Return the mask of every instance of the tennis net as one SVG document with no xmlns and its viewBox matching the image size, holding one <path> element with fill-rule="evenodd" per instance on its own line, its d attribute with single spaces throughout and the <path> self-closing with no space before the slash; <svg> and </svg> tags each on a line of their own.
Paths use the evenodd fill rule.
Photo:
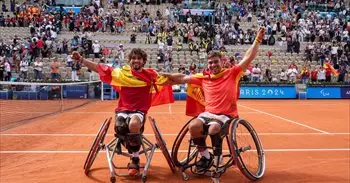
<svg viewBox="0 0 350 183">
<path fill-rule="evenodd" d="M 38 83 L 16 82 L 0 82 L 0 131 L 3 131 L 30 121 L 31 120 L 48 115 L 57 113 L 69 110 L 103 99 L 101 93 L 101 81 L 91 81 L 89 82 L 59 83 Z"/>
</svg>

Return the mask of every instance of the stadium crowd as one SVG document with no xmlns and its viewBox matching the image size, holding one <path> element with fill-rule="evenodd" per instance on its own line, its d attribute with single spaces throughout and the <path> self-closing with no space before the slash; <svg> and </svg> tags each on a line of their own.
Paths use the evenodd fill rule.
<svg viewBox="0 0 350 183">
<path fill-rule="evenodd" d="M 219 3 L 214 1 L 194 2 L 203 9 L 214 9 L 208 14 L 193 13 L 185 8 L 193 5 L 182 2 L 167 3 L 165 9 L 150 10 L 147 4 L 153 2 L 148 1 L 94 1 L 89 5 L 83 7 L 79 13 L 61 8 L 54 10 L 49 6 L 55 2 L 50 1 L 34 4 L 27 1 L 16 5 L 14 1 L 10 1 L 10 15 L 4 2 L 0 21 L 0 27 L 29 27 L 29 32 L 26 36 L 20 35 L 15 35 L 9 40 L 4 40 L 0 35 L 0 80 L 40 80 L 48 77 L 53 79 L 62 78 L 69 78 L 74 81 L 79 80 L 88 70 L 84 69 L 79 65 L 73 63 L 70 55 L 72 51 L 79 51 L 88 57 L 93 56 L 99 62 L 107 62 L 115 67 L 121 67 L 125 61 L 126 45 L 120 44 L 109 47 L 105 46 L 93 37 L 97 34 L 113 36 L 130 36 L 130 44 L 152 44 L 157 46 L 156 68 L 160 71 L 177 71 L 189 74 L 202 71 L 205 67 L 207 52 L 214 50 L 220 50 L 224 56 L 225 61 L 225 67 L 230 67 L 239 61 L 241 53 L 237 52 L 233 54 L 229 51 L 232 47 L 252 44 L 257 26 L 266 26 L 267 32 L 262 44 L 272 48 L 265 52 L 270 62 L 255 63 L 249 67 L 242 80 L 248 82 L 285 82 L 334 81 L 343 82 L 348 80 L 348 74 L 350 63 L 350 40 L 349 36 L 350 26 L 350 10 L 343 0 L 324 1 L 320 0 L 303 1 L 251 0 L 247 4 L 242 1 L 232 1 L 225 3 Z M 190 63 L 181 63 L 175 66 L 173 56 L 182 51 L 189 51 L 191 56 L 199 57 Z M 285 64 L 278 63 L 278 58 L 284 55 L 299 55 Z M 71 69 L 69 76 L 62 76 L 60 71 L 67 67 Z M 59 38 L 62 31 L 71 35 L 72 38 L 68 37 Z M 277 73 L 271 68 L 276 63 L 280 64 Z M 274 48 L 285 48 L 283 54 Z M 137 41 L 138 37 L 144 38 L 141 43 Z"/>
</svg>

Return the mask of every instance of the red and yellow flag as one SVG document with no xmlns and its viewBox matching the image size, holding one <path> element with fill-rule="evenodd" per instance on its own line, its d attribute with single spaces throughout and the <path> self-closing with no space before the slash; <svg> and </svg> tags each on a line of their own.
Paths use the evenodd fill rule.
<svg viewBox="0 0 350 183">
<path fill-rule="evenodd" d="M 201 85 L 193 84 L 188 84 L 187 89 L 186 108 L 186 115 L 191 116 L 197 116 L 201 113 L 205 111 L 205 98 L 203 90 Z M 216 79 L 221 77 L 229 70 L 225 69 L 224 68 L 221 72 L 215 75 L 211 74 L 202 73 L 198 73 L 194 75 L 191 76 L 193 77 L 203 79 Z"/>
<path fill-rule="evenodd" d="M 333 74 L 337 76 L 339 75 L 339 72 L 335 69 L 334 68 L 329 62 L 325 62 L 327 63 L 324 63 L 323 67 L 326 69 L 330 69 Z"/>
<path fill-rule="evenodd" d="M 171 85 L 163 85 L 167 82 L 168 78 L 160 75 L 152 69 L 144 69 L 140 72 L 136 72 L 131 69 L 130 66 L 123 66 L 123 68 L 114 68 L 114 69 L 110 67 L 106 68 L 109 69 L 111 74 L 110 75 L 100 72 L 100 77 L 103 78 L 103 81 L 111 85 L 118 91 L 120 91 L 121 87 L 143 87 L 148 85 L 152 85 L 150 92 L 152 95 L 152 106 L 170 103 L 174 103 L 174 98 Z"/>
</svg>

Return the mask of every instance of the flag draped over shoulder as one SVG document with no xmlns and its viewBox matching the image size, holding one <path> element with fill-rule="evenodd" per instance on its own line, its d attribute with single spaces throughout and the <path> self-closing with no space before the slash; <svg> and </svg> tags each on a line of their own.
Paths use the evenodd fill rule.
<svg viewBox="0 0 350 183">
<path fill-rule="evenodd" d="M 187 89 L 186 108 L 186 115 L 191 116 L 197 116 L 201 113 L 205 111 L 205 99 L 203 89 L 201 85 L 195 84 L 188 84 Z M 221 72 L 215 75 L 206 73 L 197 73 L 197 74 L 190 76 L 192 77 L 202 79 L 216 79 L 222 77 L 225 73 L 229 71 L 230 70 L 224 69 Z"/>
<path fill-rule="evenodd" d="M 158 73 L 152 69 L 144 69 L 140 72 L 133 71 L 129 66 L 124 66 L 121 68 L 114 68 L 109 67 L 111 73 L 109 77 L 104 80 L 114 87 L 118 91 L 120 91 L 121 87 L 142 87 L 146 86 L 151 85 L 152 101 L 151 106 L 153 106 L 170 103 L 174 103 L 174 98 L 171 85 L 162 85 L 167 82 L 168 78 L 158 75 Z"/>
<path fill-rule="evenodd" d="M 324 63 L 323 67 L 326 69 L 330 69 L 333 74 L 337 76 L 339 75 L 339 72 L 335 69 L 334 68 L 331 64 L 327 62 L 328 63 Z"/>
</svg>

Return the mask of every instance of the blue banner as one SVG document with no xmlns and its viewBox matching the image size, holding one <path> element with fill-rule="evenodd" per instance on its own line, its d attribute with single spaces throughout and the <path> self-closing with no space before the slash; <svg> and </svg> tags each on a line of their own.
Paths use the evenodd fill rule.
<svg viewBox="0 0 350 183">
<path fill-rule="evenodd" d="M 345 99 L 349 99 L 350 97 L 350 87 L 342 87 L 341 90 L 341 98 Z"/>
<path fill-rule="evenodd" d="M 277 99 L 282 98 L 287 99 L 285 98 L 295 99 L 297 95 L 296 94 L 296 90 L 295 86 L 241 86 L 240 89 L 240 98 L 266 98 Z"/>
<path fill-rule="evenodd" d="M 340 87 L 308 87 L 307 90 L 307 98 L 313 98 L 324 99 L 341 98 Z"/>
</svg>

